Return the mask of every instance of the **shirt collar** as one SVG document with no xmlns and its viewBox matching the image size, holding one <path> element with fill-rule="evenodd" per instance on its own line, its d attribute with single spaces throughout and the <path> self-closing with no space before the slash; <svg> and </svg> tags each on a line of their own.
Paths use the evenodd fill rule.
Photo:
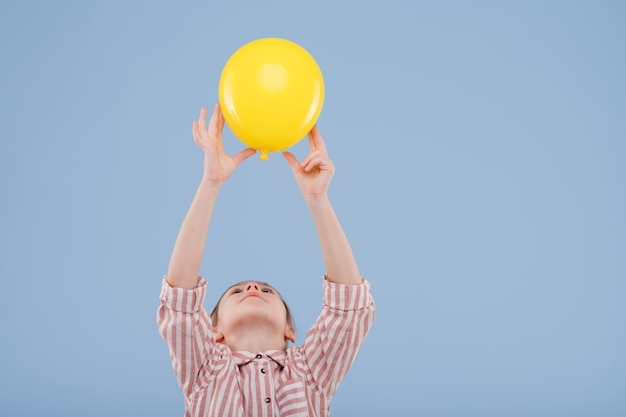
<svg viewBox="0 0 626 417">
<path fill-rule="evenodd" d="M 286 356 L 286 352 L 281 350 L 268 350 L 270 351 L 261 352 L 239 351 L 232 352 L 232 356 L 234 361 L 238 366 L 242 366 L 259 359 L 268 358 L 276 363 L 284 369 Z"/>
</svg>

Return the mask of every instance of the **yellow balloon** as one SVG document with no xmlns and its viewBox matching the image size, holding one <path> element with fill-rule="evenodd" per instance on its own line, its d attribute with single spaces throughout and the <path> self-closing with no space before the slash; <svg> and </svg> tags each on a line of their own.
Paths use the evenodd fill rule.
<svg viewBox="0 0 626 417">
<path fill-rule="evenodd" d="M 234 135 L 246 145 L 259 151 L 261 159 L 268 159 L 268 153 L 284 150 L 294 145 L 306 136 L 317 120 L 322 109 L 324 98 L 324 83 L 321 71 L 315 59 L 301 46 L 291 41 L 278 38 L 261 38 L 243 45 L 229 58 L 224 67 L 219 81 L 219 100 L 224 118 Z"/>
</svg>

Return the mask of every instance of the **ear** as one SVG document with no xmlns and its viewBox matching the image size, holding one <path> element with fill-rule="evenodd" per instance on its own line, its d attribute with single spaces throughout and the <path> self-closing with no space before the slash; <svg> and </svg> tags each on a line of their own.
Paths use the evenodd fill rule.
<svg viewBox="0 0 626 417">
<path fill-rule="evenodd" d="M 285 331 L 285 338 L 286 340 L 290 340 L 293 343 L 295 343 L 296 339 L 295 338 L 295 334 L 294 330 L 291 326 L 287 326 L 286 330 Z"/>
<path fill-rule="evenodd" d="M 215 330 L 214 328 L 215 334 L 215 338 L 216 342 L 223 342 L 224 338 L 223 332 L 222 334 L 217 328 Z"/>
</svg>

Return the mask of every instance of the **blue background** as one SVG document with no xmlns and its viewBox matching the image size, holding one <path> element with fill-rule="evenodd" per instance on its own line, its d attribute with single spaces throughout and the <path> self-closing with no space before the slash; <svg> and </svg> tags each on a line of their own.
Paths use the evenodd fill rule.
<svg viewBox="0 0 626 417">
<path fill-rule="evenodd" d="M 378 308 L 377 320 L 353 367 L 334 399 L 333 416 L 626 416 L 626 24 L 624 1 L 588 1 L 220 2 L 198 1 L 3 1 L 0 6 L 0 297 L 0 414 L 4 416 L 182 416 L 184 403 L 155 321 L 161 280 L 179 227 L 202 174 L 202 154 L 191 138 L 191 123 L 203 105 L 211 108 L 217 99 L 219 75 L 228 57 L 240 46 L 259 37 L 283 37 L 301 44 L 316 58 L 325 76 L 326 100 L 318 123 L 337 168 L 330 194 L 364 275 L 371 281 Z M 278 153 L 266 162 L 254 157 L 240 168 L 221 193 L 215 212 L 201 273 L 210 281 L 209 308 L 229 284 L 247 278 L 267 280 L 280 289 L 295 313 L 300 341 L 320 310 L 323 262 L 313 225 L 287 165 Z M 226 128 L 226 149 L 232 153 L 244 147 Z M 300 159 L 307 153 L 306 140 L 291 149 Z"/>
</svg>

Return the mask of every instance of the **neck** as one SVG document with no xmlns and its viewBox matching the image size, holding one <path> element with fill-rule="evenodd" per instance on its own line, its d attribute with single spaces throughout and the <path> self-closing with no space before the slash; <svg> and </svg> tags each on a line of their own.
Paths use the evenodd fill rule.
<svg viewBox="0 0 626 417">
<path fill-rule="evenodd" d="M 237 326 L 237 328 L 232 330 L 228 335 L 224 335 L 223 343 L 227 345 L 232 351 L 239 351 L 262 352 L 273 350 L 285 350 L 286 346 L 285 336 L 281 332 L 277 332 L 276 329 L 270 328 L 254 323 L 255 324 Z"/>
</svg>

